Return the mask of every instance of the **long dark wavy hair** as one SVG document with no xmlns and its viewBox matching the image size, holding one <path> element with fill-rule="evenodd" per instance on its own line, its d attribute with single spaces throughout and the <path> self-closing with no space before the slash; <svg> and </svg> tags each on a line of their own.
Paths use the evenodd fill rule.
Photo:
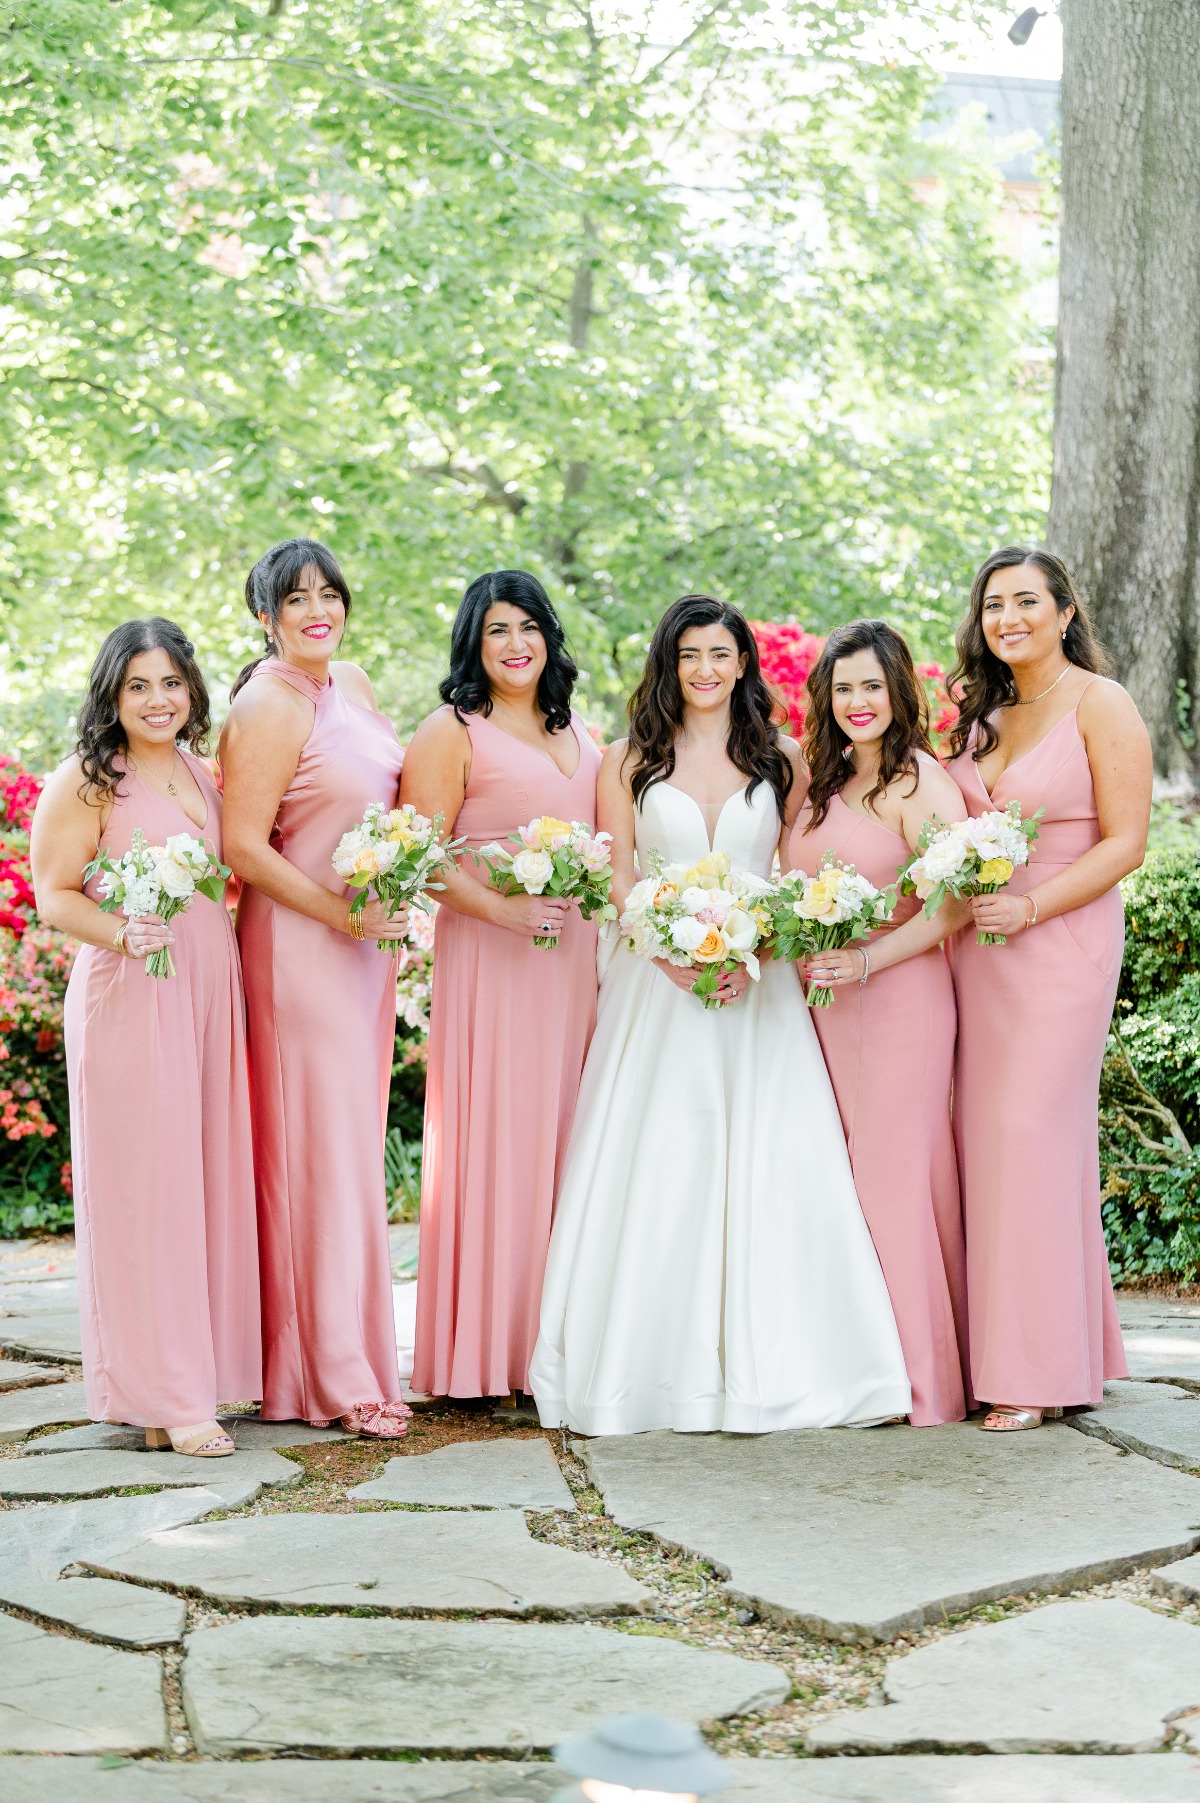
<svg viewBox="0 0 1200 1803">
<path fill-rule="evenodd" d="M 918 752 L 933 753 L 928 734 L 928 707 L 907 643 L 899 633 L 880 619 L 861 619 L 831 631 L 807 681 L 808 699 L 802 748 L 811 773 L 807 799 L 812 811 L 812 827 L 822 824 L 832 800 L 848 780 L 853 767 L 844 755 L 851 742 L 834 717 L 832 694 L 837 661 L 868 650 L 877 658 L 886 680 L 893 717 L 881 740 L 879 777 L 863 801 L 868 809 L 898 777 L 910 776 L 914 789 L 919 778 Z"/>
<path fill-rule="evenodd" d="M 543 586 L 531 573 L 521 570 L 499 570 L 477 577 L 466 589 L 458 607 L 452 628 L 450 670 L 438 687 L 443 702 L 452 706 L 458 719 L 471 712 L 489 716 L 493 703 L 482 659 L 482 640 L 487 611 L 495 604 L 510 604 L 536 623 L 546 644 L 547 659 L 537 687 L 537 704 L 551 733 L 569 727 L 571 719 L 571 695 L 579 672 L 567 650 L 563 628 Z"/>
<path fill-rule="evenodd" d="M 994 711 L 1017 700 L 1012 670 L 987 647 L 982 622 L 982 605 L 995 571 L 1027 563 L 1039 569 L 1061 614 L 1069 607 L 1076 609 L 1062 641 L 1067 659 L 1088 672 L 1110 675 L 1112 666 L 1064 562 L 1041 546 L 1011 545 L 994 552 L 979 569 L 972 584 L 969 609 L 956 634 L 957 660 L 948 680 L 948 692 L 956 702 L 960 712 L 950 738 L 951 753 L 958 756 L 968 745 L 973 727 L 979 727 L 973 758 L 982 759 L 998 742 L 998 734 L 990 716 Z"/>
<path fill-rule="evenodd" d="M 352 604 L 351 592 L 337 560 L 327 546 L 310 538 L 296 537 L 279 542 L 268 550 L 251 569 L 244 587 L 245 605 L 258 625 L 262 615 L 266 613 L 268 624 L 264 629 L 264 652 L 241 670 L 232 687 L 231 698 L 237 695 L 258 665 L 277 653 L 271 630 L 278 618 L 284 601 L 295 589 L 305 568 L 313 565 L 327 583 L 337 590 L 344 604 L 348 621 Z"/>
<path fill-rule="evenodd" d="M 741 611 L 706 594 L 688 594 L 668 607 L 655 628 L 641 681 L 628 706 L 630 725 L 625 763 L 633 765 L 631 785 L 635 806 L 655 783 L 669 780 L 675 769 L 675 741 L 683 725 L 685 703 L 678 673 L 678 647 L 683 634 L 692 628 L 718 626 L 729 632 L 747 666 L 733 688 L 727 756 L 746 777 L 748 794 L 762 781 L 771 787 L 782 817 L 793 780 L 793 769 L 781 746 L 776 722 L 782 710 L 762 674 L 757 643 Z"/>
<path fill-rule="evenodd" d="M 165 651 L 187 689 L 191 708 L 186 726 L 178 738 L 198 755 L 204 755 L 210 723 L 210 699 L 190 641 L 177 624 L 158 616 L 127 621 L 110 632 L 102 644 L 90 672 L 87 691 L 77 717 L 77 750 L 84 779 L 79 792 L 93 802 L 110 800 L 118 794 L 121 775 L 115 760 L 127 752 L 126 736 L 119 720 L 120 699 L 131 661 L 139 655 L 158 649 Z"/>
</svg>

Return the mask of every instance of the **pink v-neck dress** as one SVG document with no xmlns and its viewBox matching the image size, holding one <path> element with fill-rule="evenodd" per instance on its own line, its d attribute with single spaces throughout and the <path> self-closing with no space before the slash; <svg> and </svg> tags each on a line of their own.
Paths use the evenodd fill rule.
<svg viewBox="0 0 1200 1803">
<path fill-rule="evenodd" d="M 383 1148 L 396 1016 L 396 960 L 372 941 L 355 940 L 246 886 L 237 913 L 246 987 L 262 1277 L 264 1369 L 263 1416 L 269 1419 L 332 1419 L 365 1404 L 400 1400 L 386 1208 Z M 402 749 L 387 718 L 349 702 L 331 679 L 323 686 L 305 673 L 273 659 L 258 665 L 251 680 L 284 681 L 314 702 L 313 727 L 279 808 L 271 838 L 273 847 L 319 885 L 350 898 L 330 864 L 335 845 L 373 800 L 395 804 Z"/>
<path fill-rule="evenodd" d="M 811 1011 L 845 1130 L 857 1193 L 879 1257 L 895 1315 L 912 1390 L 911 1422 L 921 1427 L 965 1418 L 969 1387 L 966 1353 L 966 1271 L 962 1216 L 950 1110 L 956 1024 L 955 994 L 947 961 L 940 947 L 871 975 L 865 986 L 836 987 L 829 1007 Z M 811 830 L 811 809 L 802 809 L 788 847 L 791 865 L 813 875 L 828 850 L 881 888 L 891 884 L 911 853 L 904 838 L 835 795 L 823 823 Z M 898 926 L 921 905 L 913 898 L 899 901 L 894 920 Z"/>
<path fill-rule="evenodd" d="M 172 923 L 174 978 L 151 978 L 143 961 L 85 944 L 73 965 L 65 1000 L 65 1044 L 69 1087 L 84 1383 L 90 1417 L 142 1426 L 187 1426 L 213 1419 L 218 1403 L 257 1399 L 261 1394 L 257 1251 L 243 996 L 236 942 L 228 909 L 199 895 Z M 100 845 L 118 857 L 129 850 L 137 827 L 153 845 L 181 832 L 202 838 L 221 857 L 221 797 L 201 760 L 181 752 L 208 806 L 204 828 L 131 771 L 124 773 Z M 98 878 L 85 891 L 99 901 Z"/>
<path fill-rule="evenodd" d="M 1101 1223 L 1097 1116 L 1100 1069 L 1120 971 L 1125 928 L 1120 890 L 1115 887 L 1090 903 L 1010 937 L 1005 946 L 978 946 L 973 924 L 955 935 L 951 956 L 960 1017 L 955 1088 L 955 1124 L 966 1225 L 970 1353 L 974 1393 L 982 1401 L 1032 1407 L 1098 1405 L 1105 1380 L 1127 1376 Z M 1100 840 L 1096 796 L 1075 710 L 1058 721 L 1037 745 L 1003 772 L 989 797 L 969 747 L 949 765 L 973 816 L 1019 799 L 1024 816 L 1045 808 L 1029 866 L 1016 870 L 1009 891 L 1022 895 L 1068 867 Z"/>
<path fill-rule="evenodd" d="M 557 948 L 540 948 L 510 931 L 441 907 L 437 919 L 429 1049 L 413 1390 L 469 1398 L 524 1389 L 535 1342 L 556 1183 L 570 1130 L 597 1003 L 596 927 L 571 910 Z M 543 814 L 594 825 L 600 753 L 576 718 L 571 729 L 579 748 L 578 767 L 570 780 L 547 758 L 477 713 L 464 717 L 472 748 L 470 782 L 453 830 L 475 851 Z M 464 848 L 462 870 L 486 883 L 488 870 L 473 865 Z"/>
</svg>

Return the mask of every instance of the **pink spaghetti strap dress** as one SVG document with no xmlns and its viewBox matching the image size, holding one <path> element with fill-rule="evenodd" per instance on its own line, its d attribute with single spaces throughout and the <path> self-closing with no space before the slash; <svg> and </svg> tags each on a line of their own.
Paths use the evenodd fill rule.
<svg viewBox="0 0 1200 1803">
<path fill-rule="evenodd" d="M 951 955 L 960 1016 L 955 1088 L 955 1127 L 965 1212 L 970 1349 L 974 1393 L 981 1401 L 1028 1407 L 1097 1405 L 1106 1379 L 1127 1376 L 1101 1224 L 1097 1116 L 1100 1069 L 1120 971 L 1124 934 L 1122 897 L 1115 887 L 1090 903 L 1011 937 L 1005 946 L 978 946 L 973 924 L 956 934 Z M 1016 870 L 1009 888 L 1019 896 L 1062 871 L 1100 840 L 1096 800 L 1087 753 L 1072 711 L 1002 774 L 989 797 L 969 746 L 949 766 L 973 816 L 1018 798 L 1024 815 L 1045 808 L 1029 866 Z"/>
<path fill-rule="evenodd" d="M 966 1273 L 962 1215 L 950 1112 L 956 1021 L 954 990 L 947 961 L 940 947 L 870 976 L 865 986 L 836 987 L 830 1007 L 812 1011 L 847 1138 L 856 1190 L 880 1260 L 895 1315 L 912 1390 L 911 1423 L 921 1427 L 965 1418 L 969 1388 L 966 1354 Z M 789 845 L 791 866 L 813 874 L 829 850 L 880 888 L 892 883 L 911 853 L 903 838 L 835 794 L 823 823 L 810 831 L 811 810 L 802 810 Z M 911 898 L 900 901 L 893 919 L 898 926 L 921 905 Z"/>
<path fill-rule="evenodd" d="M 525 1387 L 538 1331 L 540 1302 L 557 1178 L 566 1148 L 597 1003 L 596 928 L 572 909 L 556 949 L 539 948 L 511 932 L 442 907 L 437 918 L 428 1069 L 413 1389 L 461 1398 L 503 1394 Z M 471 779 L 453 831 L 475 850 L 543 814 L 594 824 L 600 753 L 576 718 L 571 729 L 579 749 L 578 768 L 569 780 L 548 759 L 477 713 L 464 716 L 472 747 Z M 464 850 L 462 869 L 486 883 L 487 869 L 473 865 Z"/>
<path fill-rule="evenodd" d="M 91 1418 L 155 1427 L 186 1426 L 213 1419 L 219 1403 L 257 1399 L 261 1394 L 257 1253 L 243 996 L 236 941 L 228 909 L 197 895 L 172 924 L 175 977 L 151 978 L 144 963 L 108 949 L 84 945 L 73 965 L 65 1001 L 65 1044 L 69 1086 L 84 1382 Z M 136 827 L 155 845 L 180 832 L 202 838 L 221 857 L 221 797 L 204 763 L 181 751 L 208 807 L 204 828 L 132 772 L 124 771 L 100 845 L 117 856 L 129 850 Z M 98 879 L 85 892 L 100 900 Z"/>
<path fill-rule="evenodd" d="M 396 1014 L 396 960 L 371 940 L 358 942 L 245 886 L 237 923 L 246 982 L 262 1284 L 265 1419 L 326 1420 L 400 1397 L 386 1212 L 383 1149 Z M 395 803 L 403 752 L 388 719 L 348 701 L 331 678 L 324 686 L 293 666 L 271 659 L 256 667 L 251 680 L 286 682 L 314 703 L 313 727 L 278 811 L 271 840 L 273 847 L 319 885 L 350 898 L 331 868 L 333 848 L 371 801 Z"/>
</svg>

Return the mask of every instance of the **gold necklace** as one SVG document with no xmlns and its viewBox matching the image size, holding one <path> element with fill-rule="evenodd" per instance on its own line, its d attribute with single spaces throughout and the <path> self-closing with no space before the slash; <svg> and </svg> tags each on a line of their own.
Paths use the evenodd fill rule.
<svg viewBox="0 0 1200 1803">
<path fill-rule="evenodd" d="M 1051 685 L 1037 695 L 1024 700 L 1015 697 L 1012 705 L 1026 706 L 1034 704 L 1049 695 L 1061 682 L 1073 667 L 1072 663 L 1068 660 L 1064 669 Z"/>
<path fill-rule="evenodd" d="M 136 773 L 143 777 L 143 780 L 150 781 L 149 774 L 144 771 L 128 751 L 126 757 Z M 172 798 L 178 798 L 179 792 L 177 785 L 168 777 L 166 784 L 167 791 Z M 175 761 L 178 756 L 178 752 L 174 751 L 173 756 L 172 770 L 174 770 Z"/>
</svg>

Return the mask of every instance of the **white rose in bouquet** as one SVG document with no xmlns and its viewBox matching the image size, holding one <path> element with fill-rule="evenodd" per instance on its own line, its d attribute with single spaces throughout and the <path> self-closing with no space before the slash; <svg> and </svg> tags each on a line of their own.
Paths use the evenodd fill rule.
<svg viewBox="0 0 1200 1803">
<path fill-rule="evenodd" d="M 684 888 L 679 897 L 680 903 L 689 915 L 696 915 L 703 909 L 712 905 L 712 897 L 709 891 L 695 885 Z"/>
<path fill-rule="evenodd" d="M 679 950 L 690 955 L 702 945 L 708 934 L 710 928 L 690 914 L 679 919 L 673 923 L 670 934 L 673 945 Z"/>
<path fill-rule="evenodd" d="M 651 905 L 660 885 L 657 877 L 646 877 L 637 882 L 629 892 L 626 901 L 624 915 L 631 917 L 641 915 Z"/>
<path fill-rule="evenodd" d="M 541 893 L 553 873 L 554 867 L 552 856 L 547 851 L 526 849 L 514 854 L 512 861 L 512 875 L 531 896 Z"/>
<path fill-rule="evenodd" d="M 922 861 L 925 873 L 934 885 L 947 880 L 955 875 L 968 860 L 970 849 L 963 839 L 954 834 L 936 838 L 923 855 Z"/>
<path fill-rule="evenodd" d="M 206 846 L 192 835 L 180 833 L 167 838 L 164 849 L 167 856 L 196 876 L 205 876 L 210 869 L 211 860 Z"/>
<path fill-rule="evenodd" d="M 157 882 L 166 894 L 174 899 L 181 899 L 194 893 L 195 883 L 191 870 L 168 855 L 163 855 L 157 861 L 154 873 Z"/>
</svg>

